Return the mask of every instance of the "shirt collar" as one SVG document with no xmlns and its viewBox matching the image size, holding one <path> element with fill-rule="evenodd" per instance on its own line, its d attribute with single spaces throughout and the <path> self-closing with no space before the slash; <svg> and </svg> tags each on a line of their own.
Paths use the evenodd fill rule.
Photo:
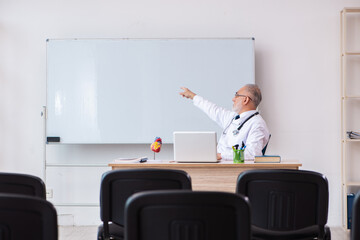
<svg viewBox="0 0 360 240">
<path fill-rule="evenodd" d="M 257 111 L 255 110 L 249 110 L 251 111 L 247 111 L 240 114 L 240 118 L 238 119 L 243 120 L 249 117 Z"/>
</svg>

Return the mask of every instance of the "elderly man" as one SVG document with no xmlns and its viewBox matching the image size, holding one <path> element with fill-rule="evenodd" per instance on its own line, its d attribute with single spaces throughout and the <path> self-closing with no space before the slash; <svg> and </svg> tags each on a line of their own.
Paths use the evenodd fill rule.
<svg viewBox="0 0 360 240">
<path fill-rule="evenodd" d="M 266 145 L 269 139 L 269 131 L 264 120 L 263 119 L 256 110 L 262 99 L 260 90 L 256 84 L 247 84 L 236 92 L 232 100 L 233 104 L 232 111 L 220 107 L 212 103 L 191 91 L 188 88 L 182 87 L 183 92 L 179 92 L 182 96 L 193 100 L 194 105 L 201 109 L 203 111 L 222 128 L 224 129 L 217 146 L 217 159 L 233 159 L 233 153 L 232 146 L 237 144 L 241 146 L 243 142 L 246 146 L 245 151 L 245 159 L 254 159 L 254 156 L 258 155 L 262 155 L 262 150 Z"/>
</svg>

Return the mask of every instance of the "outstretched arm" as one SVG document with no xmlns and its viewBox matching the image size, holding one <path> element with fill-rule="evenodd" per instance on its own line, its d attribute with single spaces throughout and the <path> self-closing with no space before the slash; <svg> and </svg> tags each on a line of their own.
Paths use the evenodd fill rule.
<svg viewBox="0 0 360 240">
<path fill-rule="evenodd" d="M 218 106 L 215 104 L 208 101 L 204 99 L 187 88 L 186 87 L 182 87 L 180 88 L 185 91 L 178 93 L 182 96 L 193 100 L 194 105 L 201 109 L 204 112 L 214 121 L 221 127 L 223 128 L 228 124 L 232 117 L 234 117 L 235 112 L 230 111 Z"/>
</svg>

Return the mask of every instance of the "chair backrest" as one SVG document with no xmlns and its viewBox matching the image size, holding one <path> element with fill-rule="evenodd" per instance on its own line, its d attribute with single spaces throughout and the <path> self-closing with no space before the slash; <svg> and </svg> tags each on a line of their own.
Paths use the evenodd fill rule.
<svg viewBox="0 0 360 240">
<path fill-rule="evenodd" d="M 351 240 L 360 240 L 360 192 L 358 192 L 355 197 L 353 202 L 352 211 L 352 216 L 351 233 Z"/>
<path fill-rule="evenodd" d="M 31 196 L 39 197 L 43 199 L 46 199 L 46 194 L 45 185 L 43 181 L 39 178 L 38 177 L 26 174 L 14 173 L 0 173 L 0 193 L 9 193 L 26 195 Z"/>
<path fill-rule="evenodd" d="M 56 211 L 51 203 L 38 197 L 34 197 L 16 194 L 8 194 L 0 193 L 0 239 L 9 240 L 17 240 L 21 239 L 32 240 L 58 240 L 57 217 Z"/>
<path fill-rule="evenodd" d="M 120 225 L 124 225 L 124 221 L 125 203 L 128 197 L 135 193 L 142 191 L 151 190 L 185 189 L 191 189 L 191 181 L 190 177 L 186 172 L 179 170 L 157 169 L 122 169 L 118 170 L 114 170 L 104 173 L 102 177 L 100 195 L 100 210 L 101 220 L 105 223 L 111 221 Z"/>
<path fill-rule="evenodd" d="M 328 211 L 328 182 L 325 176 L 315 172 L 299 170 L 250 170 L 240 174 L 237 181 L 236 192 L 244 195 L 249 198 L 252 208 L 252 224 L 258 227 L 271 230 L 294 230 L 316 225 L 324 227 L 327 221 Z"/>
<path fill-rule="evenodd" d="M 271 136 L 271 134 L 269 134 L 269 138 L 265 146 L 262 150 L 262 155 L 265 155 L 267 147 L 269 143 Z"/>
<path fill-rule="evenodd" d="M 221 239 L 232 240 L 248 240 L 251 238 L 250 207 L 249 203 L 246 197 L 232 193 L 220 192 L 205 192 L 170 190 L 165 191 L 149 191 L 135 194 L 130 197 L 126 204 L 125 239 L 130 240 L 178 240 L 189 239 L 217 240 Z"/>
</svg>

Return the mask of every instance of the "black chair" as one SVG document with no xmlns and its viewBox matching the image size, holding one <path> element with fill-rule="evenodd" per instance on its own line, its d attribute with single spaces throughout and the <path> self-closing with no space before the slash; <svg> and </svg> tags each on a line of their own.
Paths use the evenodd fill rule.
<svg viewBox="0 0 360 240">
<path fill-rule="evenodd" d="M 40 198 L 17 194 L 10 194 L 0 193 L 0 240 L 18 240 L 22 239 L 31 240 L 57 240 L 58 238 L 57 217 L 56 210 L 50 202 Z"/>
<path fill-rule="evenodd" d="M 251 239 L 250 206 L 246 197 L 232 193 L 220 192 L 182 191 L 176 190 L 165 190 L 160 191 L 150 191 L 138 193 L 131 196 L 126 203 L 125 218 L 125 239 L 130 240 L 215 240 L 221 239 L 228 240 L 247 240 Z"/>
<path fill-rule="evenodd" d="M 252 229 L 253 239 L 318 239 L 331 239 L 330 229 L 326 227 L 328 212 L 328 182 L 325 176 L 316 172 L 297 170 L 250 170 L 240 174 L 237 181 L 236 192 L 248 197 L 250 201 L 252 209 Z"/>
<path fill-rule="evenodd" d="M 351 236 L 351 240 L 360 240 L 360 192 L 358 192 L 355 197 L 353 202 L 352 215 Z"/>
<path fill-rule="evenodd" d="M 157 169 L 123 169 L 119 170 L 115 170 L 104 173 L 102 177 L 100 195 L 100 213 L 103 224 L 98 227 L 98 240 L 109 239 L 124 239 L 124 221 L 125 203 L 128 197 L 137 192 L 149 190 L 187 189 L 191 189 L 191 181 L 190 177 L 186 172 L 179 170 Z"/>
<path fill-rule="evenodd" d="M 262 150 L 262 155 L 265 155 L 267 147 L 269 143 L 271 136 L 271 134 L 269 134 L 269 138 L 268 141 L 265 146 Z"/>
<path fill-rule="evenodd" d="M 43 199 L 46 199 L 46 194 L 45 185 L 43 181 L 39 178 L 38 177 L 26 174 L 14 173 L 0 173 L 0 193 L 9 193 L 26 195 L 31 196 L 39 197 Z"/>
</svg>

